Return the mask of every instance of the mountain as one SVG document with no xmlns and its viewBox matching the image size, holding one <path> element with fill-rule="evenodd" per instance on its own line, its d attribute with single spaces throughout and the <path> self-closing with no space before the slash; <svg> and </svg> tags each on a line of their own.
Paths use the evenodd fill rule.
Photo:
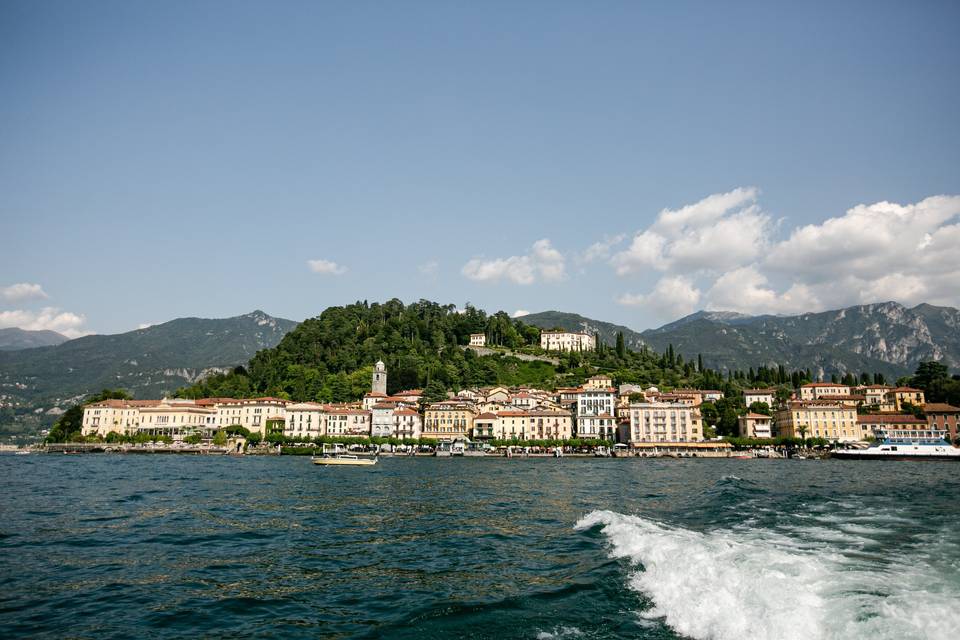
<svg viewBox="0 0 960 640">
<path fill-rule="evenodd" d="M 0 351 L 26 349 L 37 347 L 58 345 L 69 340 L 66 336 L 51 330 L 28 330 L 12 327 L 0 329 Z"/>
<path fill-rule="evenodd" d="M 755 368 L 760 365 L 783 364 L 788 368 L 810 368 L 816 376 L 866 371 L 883 373 L 890 379 L 912 373 L 922 360 L 940 360 L 953 370 L 960 369 L 960 310 L 924 304 L 909 308 L 895 302 L 886 302 L 817 313 L 808 313 L 795 316 L 749 316 L 728 312 L 701 311 L 655 329 L 639 332 L 573 314 L 550 312 L 525 315 L 523 321 L 545 328 L 555 326 L 599 332 L 604 343 L 613 344 L 617 330 L 624 332 L 626 343 L 635 349 L 644 344 L 660 352 L 672 344 L 677 352 L 690 356 L 702 354 L 706 365 L 722 370 Z"/>
<path fill-rule="evenodd" d="M 298 322 L 272 317 L 259 310 L 245 315 L 223 319 L 183 318 L 121 334 L 84 336 L 58 345 L 14 351 L 0 351 L 0 406 L 7 405 L 20 420 L 52 412 L 53 416 L 81 396 L 105 388 L 125 388 L 139 398 L 159 397 L 193 382 L 210 373 L 246 364 L 257 351 L 275 346 Z M 11 419 L 8 411 L 0 416 L 0 428 L 8 424 Z"/>
</svg>

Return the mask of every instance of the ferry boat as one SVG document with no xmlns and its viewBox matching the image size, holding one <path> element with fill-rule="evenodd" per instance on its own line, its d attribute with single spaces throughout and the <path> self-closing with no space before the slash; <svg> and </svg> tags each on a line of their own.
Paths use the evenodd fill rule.
<svg viewBox="0 0 960 640">
<path fill-rule="evenodd" d="M 873 460 L 960 460 L 960 448 L 951 445 L 946 439 L 946 430 L 883 430 L 877 429 L 877 441 L 866 448 L 850 448 L 834 451 L 832 457 L 842 459 Z"/>
</svg>

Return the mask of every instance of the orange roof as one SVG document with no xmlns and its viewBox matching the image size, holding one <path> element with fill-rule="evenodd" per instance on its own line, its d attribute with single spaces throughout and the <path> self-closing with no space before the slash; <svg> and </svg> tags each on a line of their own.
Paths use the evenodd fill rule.
<svg viewBox="0 0 960 640">
<path fill-rule="evenodd" d="M 939 414 L 942 413 L 956 413 L 960 412 L 960 408 L 951 405 L 946 403 L 929 403 L 924 406 L 924 413 L 928 414 L 933 413 Z"/>
</svg>

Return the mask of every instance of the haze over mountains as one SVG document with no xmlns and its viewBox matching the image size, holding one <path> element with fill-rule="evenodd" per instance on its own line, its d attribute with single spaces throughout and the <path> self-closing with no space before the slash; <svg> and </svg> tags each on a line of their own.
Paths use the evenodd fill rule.
<svg viewBox="0 0 960 640">
<path fill-rule="evenodd" d="M 24 349 L 36 347 L 57 345 L 70 340 L 65 336 L 52 330 L 26 330 L 14 327 L 0 329 L 0 351 Z"/>
<path fill-rule="evenodd" d="M 523 322 L 543 328 L 559 327 L 599 333 L 604 342 L 614 345 L 617 332 L 623 331 L 627 345 L 635 351 L 645 346 L 661 352 L 671 343 L 677 352 L 692 358 L 701 353 L 707 366 L 723 370 L 782 364 L 789 368 L 810 368 L 816 377 L 853 372 L 883 373 L 889 380 L 912 373 L 921 360 L 940 360 L 954 370 L 960 368 L 960 310 L 923 304 L 911 308 L 892 302 L 793 316 L 749 316 L 726 312 L 701 311 L 655 329 L 640 331 L 571 313 L 552 311 L 524 315 Z M 49 339 L 52 345 L 0 351 L 0 435 L 36 431 L 85 394 L 108 388 L 125 388 L 139 398 L 160 397 L 213 372 L 245 364 L 258 350 L 273 347 L 299 323 L 256 312 L 227 319 L 183 318 L 117 335 L 91 335 L 69 341 L 53 332 L 2 331 L 9 344 L 35 344 Z"/>
<path fill-rule="evenodd" d="M 883 373 L 890 379 L 912 373 L 922 360 L 940 360 L 952 369 L 960 368 L 960 313 L 957 309 L 921 304 L 910 309 L 894 301 L 793 316 L 750 316 L 728 312 L 701 311 L 655 329 L 637 332 L 625 327 L 591 319 L 575 314 L 552 311 L 525 315 L 523 321 L 545 328 L 559 327 L 597 332 L 606 343 L 614 344 L 617 331 L 622 331 L 628 346 L 636 350 L 645 345 L 660 352 L 672 344 L 677 352 L 690 356 L 702 354 L 706 365 L 721 370 L 755 368 L 759 365 L 783 364 L 789 368 L 810 368 L 815 375 L 828 376 L 833 373 L 858 372 Z"/>
</svg>

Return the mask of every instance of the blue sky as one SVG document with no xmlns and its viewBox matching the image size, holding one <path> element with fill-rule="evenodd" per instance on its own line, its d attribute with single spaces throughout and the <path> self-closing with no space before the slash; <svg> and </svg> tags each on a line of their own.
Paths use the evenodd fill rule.
<svg viewBox="0 0 960 640">
<path fill-rule="evenodd" d="M 951 2 L 721 3 L 9 2 L 0 3 L 0 325 L 58 329 L 67 333 L 118 332 L 182 316 L 225 317 L 256 309 L 297 320 L 357 299 L 424 298 L 496 310 L 567 310 L 644 329 L 702 307 L 784 313 L 890 299 L 960 305 L 960 221 L 960 5 Z"/>
</svg>

